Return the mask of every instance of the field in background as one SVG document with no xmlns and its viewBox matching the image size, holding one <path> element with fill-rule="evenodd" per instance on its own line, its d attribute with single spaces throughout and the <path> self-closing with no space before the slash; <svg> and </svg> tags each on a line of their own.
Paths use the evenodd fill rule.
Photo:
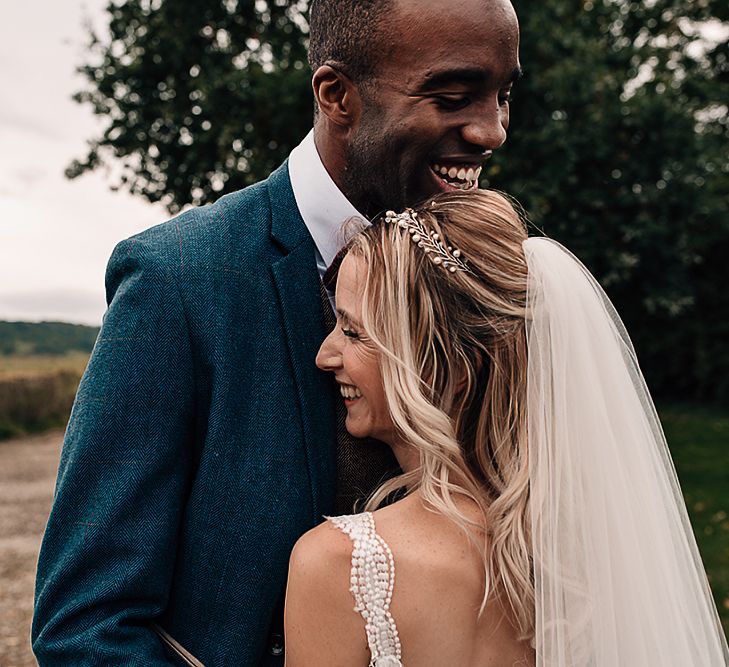
<svg viewBox="0 0 729 667">
<path fill-rule="evenodd" d="M 72 351 L 61 355 L 32 355 L 28 356 L 14 355 L 6 356 L 0 355 L 0 380 L 11 379 L 19 377 L 28 377 L 45 375 L 68 370 L 82 373 L 90 356 L 87 352 Z"/>
<path fill-rule="evenodd" d="M 68 418 L 78 384 L 85 368 L 89 356 L 87 352 L 72 351 L 62 355 L 0 355 L 0 439 L 41 431 L 57 426 L 63 426 Z"/>
<path fill-rule="evenodd" d="M 72 406 L 77 388 L 100 328 L 61 322 L 34 322 L 0 321 L 0 440 L 44 431 L 50 428 L 65 425 Z"/>
</svg>

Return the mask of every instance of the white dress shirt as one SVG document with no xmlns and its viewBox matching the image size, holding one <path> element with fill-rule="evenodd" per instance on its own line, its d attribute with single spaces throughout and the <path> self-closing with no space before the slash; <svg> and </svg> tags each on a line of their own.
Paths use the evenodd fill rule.
<svg viewBox="0 0 729 667">
<path fill-rule="evenodd" d="M 354 217 L 368 224 L 367 219 L 348 200 L 334 182 L 322 162 L 314 142 L 314 133 L 312 129 L 303 140 L 289 155 L 289 173 L 294 196 L 300 213 L 317 249 L 316 258 L 319 275 L 323 278 L 325 271 L 348 240 L 343 228 L 344 223 Z M 330 292 L 330 299 L 333 305 L 333 298 Z"/>
</svg>

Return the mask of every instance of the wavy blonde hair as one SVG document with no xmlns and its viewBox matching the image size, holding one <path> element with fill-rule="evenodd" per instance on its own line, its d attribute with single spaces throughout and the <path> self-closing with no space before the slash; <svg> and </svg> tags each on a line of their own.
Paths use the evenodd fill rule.
<svg viewBox="0 0 729 667">
<path fill-rule="evenodd" d="M 525 414 L 527 361 L 525 323 L 527 267 L 521 243 L 528 237 L 524 222 L 506 197 L 493 191 L 442 194 L 415 209 L 421 222 L 451 246 L 460 249 L 470 270 L 451 273 L 431 261 L 405 230 L 381 220 L 355 237 L 348 252 L 362 259 L 367 267 L 361 325 L 379 350 L 384 389 L 391 416 L 400 437 L 419 452 L 420 467 L 383 483 L 367 502 L 367 510 L 378 508 L 392 493 L 418 491 L 432 508 L 451 518 L 465 530 L 483 557 L 486 584 L 480 614 L 492 595 L 507 603 L 522 639 L 534 636 L 534 593 L 529 532 L 528 498 L 529 490 Z M 474 524 L 457 506 L 455 495 L 468 496 L 479 508 L 483 520 Z"/>
</svg>

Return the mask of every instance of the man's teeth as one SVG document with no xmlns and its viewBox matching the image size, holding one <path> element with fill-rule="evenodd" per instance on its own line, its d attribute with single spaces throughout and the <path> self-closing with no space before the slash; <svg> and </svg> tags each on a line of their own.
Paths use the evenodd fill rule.
<svg viewBox="0 0 729 667">
<path fill-rule="evenodd" d="M 348 385 L 340 384 L 340 391 L 343 397 L 349 399 L 360 398 L 362 395 L 358 388 Z"/>
<path fill-rule="evenodd" d="M 440 164 L 432 164 L 433 171 L 441 177 L 445 182 L 465 190 L 473 188 L 477 183 L 483 167 L 476 168 L 463 166 L 459 168 L 455 166 L 448 167 Z"/>
</svg>

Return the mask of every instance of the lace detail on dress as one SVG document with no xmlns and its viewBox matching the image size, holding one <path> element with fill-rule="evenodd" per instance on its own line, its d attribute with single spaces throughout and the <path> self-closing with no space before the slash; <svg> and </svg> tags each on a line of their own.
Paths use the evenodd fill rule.
<svg viewBox="0 0 729 667">
<path fill-rule="evenodd" d="M 394 620 L 389 610 L 394 584 L 394 561 L 390 548 L 382 538 L 376 533 L 374 519 L 371 511 L 359 514 L 331 517 L 327 517 L 334 525 L 348 535 L 353 543 L 350 589 L 355 601 L 354 611 L 360 613 L 365 621 L 368 645 L 371 653 L 370 667 L 402 667 L 400 641 Z"/>
</svg>

